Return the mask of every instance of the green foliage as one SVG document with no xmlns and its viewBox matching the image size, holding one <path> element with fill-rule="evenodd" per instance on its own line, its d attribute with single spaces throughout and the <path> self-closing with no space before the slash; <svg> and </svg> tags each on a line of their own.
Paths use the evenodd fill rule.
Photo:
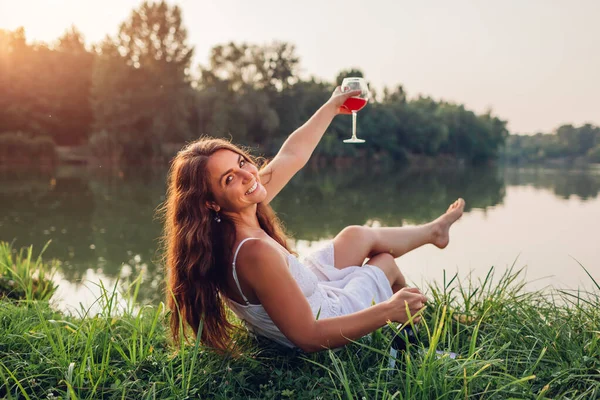
<svg viewBox="0 0 600 400">
<path fill-rule="evenodd" d="M 43 249 L 37 258 L 33 258 L 33 250 L 32 246 L 25 249 L 20 249 L 18 252 L 14 251 L 11 245 L 5 242 L 0 242 L 0 299 L 4 297 L 19 300 L 39 300 L 46 301 L 50 299 L 56 290 L 56 286 L 52 279 L 58 265 L 58 261 L 52 261 L 49 263 L 43 263 L 41 256 L 45 249 Z"/>
<path fill-rule="evenodd" d="M 189 69 L 194 47 L 189 46 L 180 8 L 164 1 L 156 2 L 144 1 L 120 26 L 118 32 L 87 49 L 81 34 L 72 26 L 54 45 L 27 44 L 22 28 L 12 32 L 0 31 L 0 60 L 0 84 L 8 89 L 0 92 L 0 132 L 20 131 L 52 137 L 57 144 L 70 146 L 90 144 L 92 154 L 114 162 L 143 163 L 163 156 L 162 145 L 186 142 L 204 134 L 219 137 L 232 137 L 235 142 L 258 147 L 267 156 L 273 156 L 288 135 L 304 123 L 330 96 L 335 87 L 346 76 L 364 76 L 358 67 L 340 71 L 333 82 L 299 79 L 300 59 L 293 44 L 277 41 L 262 45 L 232 42 L 215 46 L 211 51 L 208 66 L 200 66 L 200 78 L 193 80 Z M 369 140 L 362 146 L 344 146 L 339 143 L 350 134 L 350 118 L 340 116 L 334 120 L 316 153 L 327 157 L 375 159 L 385 163 L 406 162 L 411 154 L 452 157 L 471 163 L 483 163 L 495 158 L 507 135 L 506 122 L 489 114 L 477 115 L 463 106 L 423 97 L 409 100 L 403 87 L 398 85 L 392 90 L 385 88 L 382 99 L 373 90 L 369 106 L 360 112 L 358 131 Z"/>
<path fill-rule="evenodd" d="M 600 144 L 598 144 L 598 145 L 593 148 L 592 148 L 587 152 L 587 156 L 590 161 L 591 162 L 596 163 L 600 163 Z"/>
<path fill-rule="evenodd" d="M 165 2 L 155 3 L 145 2 L 121 25 L 115 38 L 107 37 L 98 48 L 94 66 L 91 92 L 95 131 L 106 131 L 111 138 L 107 141 L 119 144 L 121 157 L 127 162 L 141 162 L 161 153 L 159 144 L 173 141 L 180 142 L 190 139 L 188 119 L 193 97 L 186 72 L 194 50 L 186 44 L 187 33 L 182 24 L 181 11 L 178 6 L 170 6 Z"/>
<path fill-rule="evenodd" d="M 294 45 L 283 42 L 275 41 L 270 44 L 261 46 L 244 43 L 238 44 L 232 42 L 214 47 L 211 51 L 208 68 L 200 67 L 200 71 L 202 75 L 199 85 L 213 86 L 219 82 L 226 83 L 228 89 L 235 91 L 248 87 L 258 90 L 283 90 L 291 86 L 298 81 L 297 76 L 299 61 Z"/>
<path fill-rule="evenodd" d="M 541 162 L 561 159 L 570 162 L 576 159 L 581 158 L 586 159 L 590 162 L 600 162 L 597 149 L 600 144 L 600 128 L 590 124 L 585 124 L 579 127 L 575 127 L 572 125 L 563 125 L 551 134 L 538 133 L 532 136 L 522 135 L 512 135 L 508 138 L 503 156 L 508 162 Z"/>
<path fill-rule="evenodd" d="M 343 79 L 344 79 L 348 77 L 364 77 L 364 73 L 360 69 L 356 68 L 350 68 L 352 69 L 343 70 L 339 73 L 338 74 L 335 80 L 335 82 L 336 86 L 340 86 L 342 83 Z"/>
<path fill-rule="evenodd" d="M 0 132 L 23 131 L 32 134 L 50 136 L 58 145 L 76 145 L 85 143 L 92 118 L 89 100 L 89 91 L 91 83 L 91 72 L 93 55 L 84 48 L 81 34 L 74 27 L 67 31 L 52 48 L 45 44 L 37 43 L 28 45 L 25 40 L 25 31 L 21 28 L 13 32 L 0 31 L 0 117 Z"/>
<path fill-rule="evenodd" d="M 564 125 L 558 128 L 556 132 L 559 142 L 563 147 L 568 155 L 574 157 L 584 155 L 597 144 L 600 144 L 600 127 L 596 127 L 589 124 L 585 124 L 578 128 L 571 125 Z"/>
</svg>

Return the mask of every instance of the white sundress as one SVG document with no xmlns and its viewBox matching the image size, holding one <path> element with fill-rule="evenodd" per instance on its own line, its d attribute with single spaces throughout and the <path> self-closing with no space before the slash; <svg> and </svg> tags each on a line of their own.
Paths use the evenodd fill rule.
<svg viewBox="0 0 600 400">
<path fill-rule="evenodd" d="M 303 264 L 298 258 L 291 254 L 286 255 L 290 271 L 308 302 L 315 317 L 322 319 L 345 315 L 362 310 L 390 298 L 393 294 L 388 280 L 383 271 L 377 267 L 366 264 L 362 266 L 352 266 L 341 269 L 334 268 L 334 250 L 333 241 L 328 241 L 325 246 L 306 257 Z M 249 330 L 258 335 L 266 337 L 280 344 L 290 347 L 296 347 L 275 325 L 261 304 L 250 304 L 241 290 L 237 276 L 235 263 L 239 250 L 245 242 L 256 238 L 245 238 L 238 246 L 234 255 L 232 268 L 234 279 L 245 304 L 241 304 L 229 299 L 228 303 L 233 312 L 245 323 Z"/>
</svg>

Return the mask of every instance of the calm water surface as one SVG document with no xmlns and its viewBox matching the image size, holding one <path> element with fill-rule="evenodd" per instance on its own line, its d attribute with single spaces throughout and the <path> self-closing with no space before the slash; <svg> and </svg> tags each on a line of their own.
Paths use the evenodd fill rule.
<svg viewBox="0 0 600 400">
<path fill-rule="evenodd" d="M 396 260 L 410 281 L 419 286 L 458 273 L 459 277 L 484 277 L 492 266 L 500 274 L 514 264 L 516 268 L 525 267 L 530 289 L 551 286 L 564 288 L 591 287 L 591 281 L 579 264 L 583 264 L 600 283 L 600 243 L 598 231 L 600 220 L 600 172 L 591 172 L 539 169 L 489 168 L 446 171 L 393 171 L 367 173 L 358 168 L 354 170 L 318 172 L 302 170 L 272 203 L 293 238 L 301 257 L 333 237 L 346 226 L 353 224 L 377 226 L 408 226 L 428 222 L 444 212 L 450 203 L 460 196 L 467 200 L 465 216 L 452 228 L 450 245 L 444 251 L 427 245 Z M 52 240 L 44 255 L 62 260 L 59 276 L 59 306 L 64 309 L 77 308 L 80 302 L 87 306 L 97 297 L 99 279 L 111 286 L 117 277 L 137 276 L 138 270 L 145 273 L 139 297 L 140 301 L 156 301 L 161 298 L 162 276 L 158 251 L 161 223 L 156 217 L 156 209 L 164 199 L 166 170 L 134 169 L 110 171 L 77 167 L 61 167 L 48 172 L 0 171 L 0 240 L 14 242 L 15 247 L 33 245 L 36 253 Z"/>
</svg>

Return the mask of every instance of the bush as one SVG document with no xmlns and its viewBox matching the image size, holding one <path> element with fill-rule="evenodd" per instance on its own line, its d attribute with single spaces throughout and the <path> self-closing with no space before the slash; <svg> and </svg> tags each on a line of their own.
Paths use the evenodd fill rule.
<svg viewBox="0 0 600 400">
<path fill-rule="evenodd" d="M 596 163 L 600 163 L 600 144 L 595 147 L 589 150 L 587 154 L 588 160 L 591 162 Z"/>
</svg>

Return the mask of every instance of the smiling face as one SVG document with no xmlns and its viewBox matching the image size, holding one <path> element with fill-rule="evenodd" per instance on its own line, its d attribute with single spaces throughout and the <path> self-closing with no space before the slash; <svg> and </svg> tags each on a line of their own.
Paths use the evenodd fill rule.
<svg viewBox="0 0 600 400">
<path fill-rule="evenodd" d="M 210 186 L 215 199 L 214 203 L 209 205 L 217 211 L 239 212 L 249 206 L 258 204 L 266 198 L 266 190 L 260 182 L 256 166 L 239 154 L 229 150 L 223 149 L 217 151 L 211 155 L 206 165 L 210 178 Z"/>
</svg>

